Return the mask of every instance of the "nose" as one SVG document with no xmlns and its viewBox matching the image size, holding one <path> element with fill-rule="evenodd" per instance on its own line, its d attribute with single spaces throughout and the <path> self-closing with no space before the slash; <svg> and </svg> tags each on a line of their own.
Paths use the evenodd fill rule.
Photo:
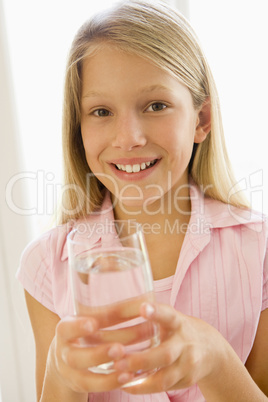
<svg viewBox="0 0 268 402">
<path fill-rule="evenodd" d="M 118 117 L 115 127 L 115 132 L 114 138 L 112 144 L 113 147 L 120 148 L 125 151 L 130 151 L 134 148 L 139 147 L 143 147 L 147 142 L 145 134 L 140 121 L 137 116 L 133 116 L 128 115 L 124 117 Z"/>
</svg>

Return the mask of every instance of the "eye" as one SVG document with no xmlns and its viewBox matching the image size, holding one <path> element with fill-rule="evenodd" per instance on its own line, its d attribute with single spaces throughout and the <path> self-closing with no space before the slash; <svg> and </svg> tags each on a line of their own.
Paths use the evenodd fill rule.
<svg viewBox="0 0 268 402">
<path fill-rule="evenodd" d="M 101 117 L 106 117 L 111 115 L 111 113 L 106 109 L 96 109 L 93 113 L 94 116 Z"/>
<path fill-rule="evenodd" d="M 164 104 L 160 102 L 156 102 L 152 104 L 145 110 L 150 111 L 156 112 L 164 110 L 167 106 Z"/>
</svg>

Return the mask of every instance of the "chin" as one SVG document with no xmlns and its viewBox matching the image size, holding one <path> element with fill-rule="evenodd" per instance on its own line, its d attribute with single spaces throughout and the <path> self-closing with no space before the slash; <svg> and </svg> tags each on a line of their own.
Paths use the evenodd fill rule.
<svg viewBox="0 0 268 402">
<path fill-rule="evenodd" d="M 146 194 L 128 193 L 127 192 L 121 197 L 113 197 L 115 203 L 119 203 L 121 209 L 125 209 L 125 213 L 135 214 L 139 214 L 144 212 L 149 214 L 156 209 L 159 212 L 161 212 L 163 205 L 164 200 L 163 198 L 163 194 L 159 195 L 159 191 L 157 194 L 151 191 Z"/>
</svg>

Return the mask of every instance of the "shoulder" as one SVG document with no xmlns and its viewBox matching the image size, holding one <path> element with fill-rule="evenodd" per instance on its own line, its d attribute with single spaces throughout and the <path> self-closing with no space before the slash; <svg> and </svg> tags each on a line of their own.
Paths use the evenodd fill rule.
<svg viewBox="0 0 268 402">
<path fill-rule="evenodd" d="M 27 266 L 27 270 L 36 269 L 41 264 L 46 265 L 48 270 L 53 266 L 56 266 L 60 261 L 64 261 L 68 258 L 67 243 L 67 236 L 74 227 L 78 227 L 82 230 L 83 226 L 93 222 L 97 223 L 105 219 L 113 219 L 113 207 L 110 198 L 110 194 L 106 193 L 103 203 L 100 209 L 96 212 L 76 220 L 71 220 L 63 225 L 59 225 L 40 235 L 28 244 L 22 253 L 20 265 L 22 267 Z"/>
<path fill-rule="evenodd" d="M 24 250 L 21 257 L 21 265 L 35 266 L 43 262 L 44 264 L 47 260 L 47 265 L 50 266 L 49 261 L 52 257 L 52 253 L 53 251 L 58 254 L 60 254 L 65 244 L 67 235 L 71 229 L 70 225 L 66 224 L 64 225 L 55 227 L 37 237 L 28 244 Z"/>
<path fill-rule="evenodd" d="M 256 211 L 250 208 L 242 208 L 231 205 L 233 204 L 224 203 L 206 196 L 196 184 L 191 184 L 190 190 L 192 209 L 192 214 L 201 217 L 211 224 L 211 227 L 216 228 L 233 227 L 241 225 L 247 227 L 258 227 L 267 232 L 267 216 L 258 211 Z"/>
<path fill-rule="evenodd" d="M 56 313 L 53 296 L 53 275 L 52 270 L 58 269 L 53 263 L 53 255 L 52 251 L 53 247 L 53 241 L 56 246 L 58 245 L 58 238 L 57 234 L 65 230 L 63 227 L 56 227 L 39 236 L 28 244 L 22 254 L 16 277 L 28 293 L 40 303 L 48 309 L 55 313 Z"/>
<path fill-rule="evenodd" d="M 266 215 L 252 209 L 245 209 L 221 202 L 205 196 L 198 186 L 194 185 L 191 190 L 192 215 L 189 225 L 193 225 L 193 230 L 189 226 L 189 231 L 196 234 L 191 236 L 192 241 L 208 243 L 213 240 L 214 247 L 218 247 L 218 253 L 230 255 L 239 259 L 239 261 L 246 260 L 251 267 L 251 271 L 258 270 L 257 265 L 259 268 L 259 273 L 263 272 L 267 272 L 267 266 L 268 228 L 268 220 Z"/>
<path fill-rule="evenodd" d="M 233 261 L 237 258 L 240 268 L 244 265 L 246 274 L 251 276 L 252 287 L 258 277 L 262 281 L 264 289 L 263 299 L 267 306 L 268 286 L 268 223 L 267 216 L 251 209 L 246 210 L 212 200 L 210 200 L 207 205 L 208 212 L 207 217 L 212 227 L 211 231 L 220 241 L 221 250 L 232 255 Z"/>
<path fill-rule="evenodd" d="M 240 208 L 205 196 L 199 187 L 195 184 L 191 183 L 190 191 L 192 208 L 192 214 L 191 218 L 193 222 L 201 224 L 208 229 L 212 230 L 214 229 L 225 230 L 223 229 L 233 230 L 241 233 L 244 232 L 248 232 L 252 238 L 260 238 L 267 239 L 268 227 L 267 218 L 268 217 L 259 212 L 249 208 Z"/>
<path fill-rule="evenodd" d="M 261 241 L 266 245 L 268 234 L 268 225 L 267 216 L 259 212 L 252 209 L 243 209 L 229 204 L 225 204 L 218 201 L 212 200 L 207 200 L 205 209 L 206 213 L 206 219 L 210 222 L 212 227 L 216 229 L 232 229 L 237 232 L 242 236 L 248 235 L 248 239 Z"/>
<path fill-rule="evenodd" d="M 67 315 L 64 313 L 68 310 L 70 302 L 66 294 L 69 284 L 68 266 L 67 235 L 72 229 L 76 221 L 59 226 L 55 227 L 39 236 L 27 245 L 22 254 L 18 270 L 16 276 L 23 287 L 29 294 L 41 304 L 48 309 L 60 316 Z"/>
<path fill-rule="evenodd" d="M 27 292 L 48 309 L 55 312 L 55 308 L 53 294 L 53 278 L 61 269 L 60 259 L 61 251 L 58 258 L 58 250 L 63 250 L 68 230 L 68 225 L 62 225 L 54 228 L 42 234 L 29 243 L 22 253 L 18 270 L 16 276 L 19 281 Z"/>
</svg>

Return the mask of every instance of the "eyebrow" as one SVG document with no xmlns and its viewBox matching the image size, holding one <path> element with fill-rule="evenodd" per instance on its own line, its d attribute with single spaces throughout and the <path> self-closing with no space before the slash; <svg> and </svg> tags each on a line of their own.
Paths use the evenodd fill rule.
<svg viewBox="0 0 268 402">
<path fill-rule="evenodd" d="M 141 89 L 141 93 L 148 93 L 153 92 L 159 90 L 166 91 L 170 91 L 170 88 L 157 84 L 155 84 L 148 87 Z M 88 92 L 81 98 L 88 98 L 92 97 L 105 96 L 105 93 L 100 92 L 92 90 Z"/>
<path fill-rule="evenodd" d="M 83 96 L 82 97 L 82 98 L 95 97 L 103 95 L 105 95 L 105 94 L 100 92 L 94 91 L 90 90 L 92 91 L 87 92 L 87 94 Z"/>
<path fill-rule="evenodd" d="M 143 88 L 141 91 L 141 93 L 148 93 L 158 90 L 170 91 L 170 88 L 164 86 L 159 84 L 154 84 L 156 85 L 152 85 L 148 87 Z"/>
</svg>

